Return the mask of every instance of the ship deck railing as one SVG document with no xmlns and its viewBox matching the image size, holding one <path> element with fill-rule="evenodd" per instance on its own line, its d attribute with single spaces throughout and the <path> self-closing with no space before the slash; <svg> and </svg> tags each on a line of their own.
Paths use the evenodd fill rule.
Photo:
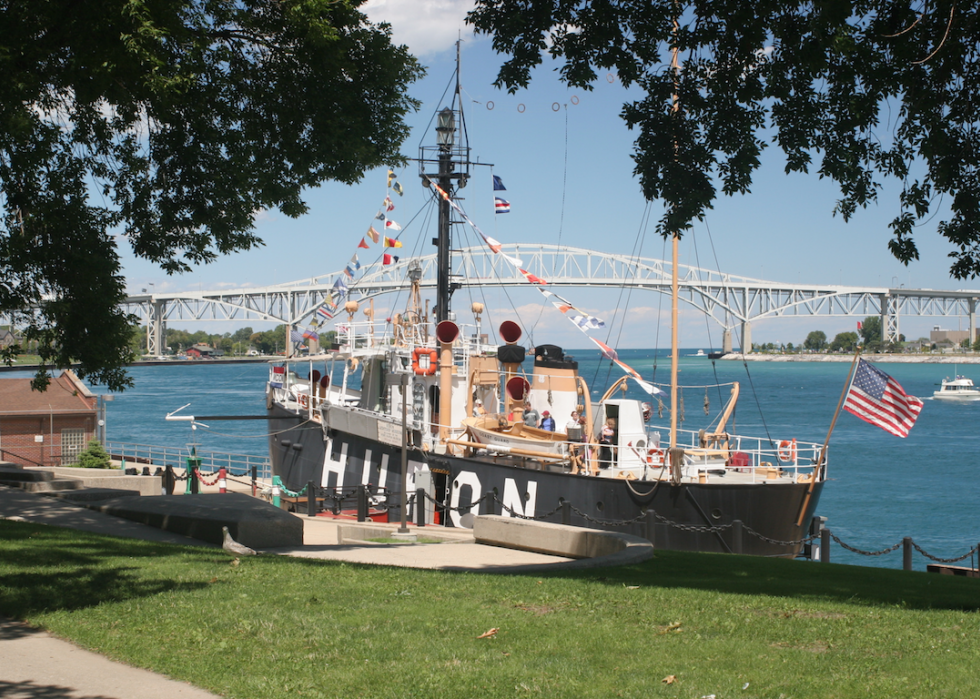
<svg viewBox="0 0 980 699">
<path fill-rule="evenodd" d="M 175 468 L 187 468 L 187 460 L 192 456 L 192 448 L 196 457 L 200 460 L 199 469 L 202 473 L 215 472 L 224 467 L 230 475 L 251 477 L 253 466 L 256 470 L 257 478 L 261 480 L 271 480 L 272 474 L 271 462 L 268 456 L 240 454 L 203 449 L 198 445 L 187 445 L 182 447 L 149 445 L 108 441 L 104 447 L 113 459 L 125 462 L 125 467 L 143 467 L 164 468 L 169 465 Z"/>
</svg>

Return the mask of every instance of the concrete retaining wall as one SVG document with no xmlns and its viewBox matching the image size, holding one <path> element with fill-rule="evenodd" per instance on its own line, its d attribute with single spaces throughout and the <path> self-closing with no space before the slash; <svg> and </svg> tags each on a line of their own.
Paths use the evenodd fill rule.
<svg viewBox="0 0 980 699">
<path fill-rule="evenodd" d="M 48 467 L 44 468 L 28 468 L 29 471 L 49 471 L 59 478 L 70 478 L 80 481 L 85 488 L 100 488 L 136 491 L 145 496 L 156 496 L 161 495 L 162 484 L 160 476 L 129 476 L 119 469 L 89 469 L 73 467 Z"/>
<path fill-rule="evenodd" d="M 589 559 L 589 563 L 597 566 L 620 565 L 639 562 L 653 556 L 653 546 L 651 542 L 635 536 L 613 532 L 499 516 L 483 515 L 474 518 L 473 535 L 478 543 L 518 549 L 577 559 Z"/>
</svg>

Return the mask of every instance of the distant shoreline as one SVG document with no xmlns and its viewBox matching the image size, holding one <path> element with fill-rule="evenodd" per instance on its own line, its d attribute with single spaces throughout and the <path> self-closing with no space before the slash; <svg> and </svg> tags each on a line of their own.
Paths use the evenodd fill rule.
<svg viewBox="0 0 980 699">
<path fill-rule="evenodd" d="M 737 353 L 729 353 L 720 358 L 729 361 L 777 362 L 852 362 L 854 357 L 853 353 L 837 354 L 759 354 L 755 353 L 744 355 Z M 914 363 L 937 364 L 980 364 L 980 355 L 926 355 L 904 354 L 861 354 L 862 358 L 877 363 Z"/>
</svg>

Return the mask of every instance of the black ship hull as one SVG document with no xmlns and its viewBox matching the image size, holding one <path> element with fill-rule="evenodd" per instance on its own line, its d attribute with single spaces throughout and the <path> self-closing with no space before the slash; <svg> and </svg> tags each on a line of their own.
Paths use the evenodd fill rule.
<svg viewBox="0 0 980 699">
<path fill-rule="evenodd" d="M 755 555 L 793 557 L 799 554 L 824 483 L 793 482 L 741 483 L 683 483 L 676 486 L 667 481 L 625 480 L 532 469 L 502 459 L 468 458 L 410 450 L 408 458 L 408 493 L 414 493 L 418 474 L 427 469 L 431 476 L 441 523 L 450 526 L 467 526 L 467 514 L 498 514 L 528 517 L 550 522 L 617 531 L 649 539 L 657 548 L 709 552 L 741 552 Z M 289 490 L 301 490 L 308 482 L 327 489 L 349 490 L 358 485 L 380 486 L 388 490 L 389 521 L 400 520 L 401 447 L 339 430 L 324 430 L 318 422 L 297 426 L 297 415 L 275 404 L 270 409 L 270 450 L 273 472 Z M 410 504 L 406 517 L 414 522 L 415 510 Z"/>
</svg>

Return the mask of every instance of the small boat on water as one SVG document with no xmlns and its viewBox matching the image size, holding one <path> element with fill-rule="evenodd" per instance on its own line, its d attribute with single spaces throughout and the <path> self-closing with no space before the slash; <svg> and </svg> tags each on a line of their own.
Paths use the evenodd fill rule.
<svg viewBox="0 0 980 699">
<path fill-rule="evenodd" d="M 961 401 L 980 400 L 980 388 L 975 387 L 972 380 L 963 376 L 958 375 L 954 375 L 954 378 L 943 378 L 941 385 L 940 390 L 934 392 L 934 399 Z"/>
<path fill-rule="evenodd" d="M 704 349 L 699 349 L 696 354 L 689 355 L 687 356 L 694 357 L 708 357 L 708 355 L 702 350 Z"/>
<path fill-rule="evenodd" d="M 740 388 L 732 383 L 729 403 L 699 431 L 678 428 L 683 401 L 677 379 L 677 237 L 674 244 L 669 424 L 656 424 L 652 404 L 628 397 L 626 385 L 632 380 L 654 401 L 667 394 L 619 359 L 614 349 L 591 337 L 604 356 L 627 373 L 595 400 L 573 357 L 556 345 L 523 346 L 520 323 L 504 319 L 492 343 L 482 322 L 483 303 L 471 303 L 473 323 L 465 323 L 452 308 L 452 292 L 468 284 L 451 263 L 451 226 L 474 228 L 492 252 L 517 267 L 521 261 L 501 251 L 501 244 L 480 232 L 454 195 L 470 176 L 469 146 L 453 139 L 465 136 L 458 75 L 453 105 L 438 112 L 438 147 L 424 147 L 419 159 L 422 182 L 439 208 L 436 299 L 433 309 L 421 301 L 421 262 L 407 259 L 385 269 L 405 275 L 406 309 L 376 324 L 372 305 L 367 321 L 355 321 L 357 287 L 339 278 L 340 299 L 333 297 L 309 312 L 338 321 L 336 343 L 328 351 L 271 363 L 266 391 L 271 467 L 285 488 L 298 492 L 308 484 L 347 497 L 353 489 L 370 489 L 371 506 L 388 510 L 389 521 L 404 518 L 455 527 L 472 527 L 473 515 L 488 513 L 609 530 L 646 537 L 658 548 L 794 557 L 800 553 L 826 479 L 826 446 L 791 438 L 748 437 L 728 432 Z M 579 328 L 604 326 L 543 286 L 545 282 L 521 267 L 518 271 Z M 546 429 L 524 421 L 525 410 L 550 414 Z"/>
</svg>

